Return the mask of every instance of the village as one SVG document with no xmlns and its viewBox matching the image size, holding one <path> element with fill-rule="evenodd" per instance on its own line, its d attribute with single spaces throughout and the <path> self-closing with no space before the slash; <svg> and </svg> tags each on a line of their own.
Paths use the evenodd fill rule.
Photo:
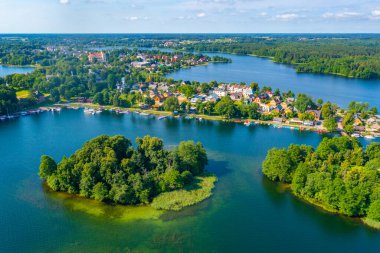
<svg viewBox="0 0 380 253">
<path fill-rule="evenodd" d="M 131 84 L 130 80 L 127 82 L 125 77 L 121 77 L 112 88 L 118 95 L 131 94 L 140 98 L 136 104 L 131 104 L 128 108 L 156 111 L 159 114 L 165 111 L 165 100 L 173 97 L 178 105 L 175 109 L 171 110 L 174 115 L 180 116 L 187 115 L 199 119 L 203 118 L 233 121 L 237 123 L 243 123 L 248 126 L 256 124 L 269 124 L 278 128 L 289 128 L 295 130 L 309 130 L 321 133 L 334 132 L 355 137 L 364 137 L 369 139 L 380 137 L 380 117 L 374 113 L 365 113 L 357 111 L 351 113 L 350 120 L 344 120 L 349 111 L 336 107 L 330 118 L 324 117 L 322 111 L 323 103 L 319 103 L 306 96 L 298 98 L 292 93 L 282 93 L 278 90 L 274 91 L 269 87 L 264 87 L 260 90 L 258 86 L 252 86 L 244 84 L 226 83 L 201 84 L 197 83 L 172 81 L 167 80 L 158 82 L 150 81 L 142 81 Z M 173 69 L 200 65 L 213 61 L 210 57 L 202 55 L 167 53 L 160 53 L 153 51 L 119 51 L 112 55 L 103 51 L 71 50 L 65 47 L 55 48 L 47 47 L 48 52 L 57 52 L 79 58 L 86 57 L 89 64 L 84 66 L 88 71 L 89 76 L 94 75 L 97 82 L 105 82 L 100 73 L 106 69 L 112 69 L 115 62 L 124 62 L 126 67 L 125 71 L 129 74 L 131 70 L 143 71 L 148 74 L 153 74 L 166 67 Z M 59 111 L 61 107 L 42 107 L 42 108 L 23 111 L 9 115 L 0 116 L 0 121 L 46 111 Z M 72 109 L 77 107 L 69 105 L 72 103 L 79 103 L 83 106 L 97 104 L 93 97 L 71 97 L 70 99 L 60 100 L 59 105 L 65 104 Z M 217 113 L 214 109 L 219 102 L 227 97 L 230 104 L 238 112 L 232 113 Z M 37 101 L 37 105 L 44 103 L 48 96 L 36 90 L 33 95 Z M 98 110 L 88 112 L 100 113 L 104 105 L 100 104 Z M 299 99 L 306 99 L 303 106 L 297 104 Z M 46 74 L 47 81 L 55 75 Z M 245 110 L 250 110 L 252 114 L 241 112 Z M 330 124 L 324 124 L 330 119 Z M 111 65 L 110 58 L 114 57 Z M 218 59 L 224 61 L 229 59 Z"/>
<path fill-rule="evenodd" d="M 310 130 L 322 133 L 331 132 L 324 127 L 322 113 L 322 105 L 317 105 L 317 108 L 309 108 L 302 112 L 295 107 L 296 99 L 292 96 L 284 98 L 283 95 L 276 94 L 270 90 L 263 92 L 255 92 L 249 85 L 231 84 L 219 84 L 215 87 L 211 88 L 207 93 L 200 92 L 196 89 L 192 96 L 188 97 L 180 91 L 181 87 L 192 85 L 188 82 L 183 82 L 179 85 L 165 82 L 153 82 L 149 83 L 141 83 L 132 85 L 129 93 L 138 94 L 154 101 L 154 104 L 149 104 L 139 103 L 136 107 L 142 111 L 136 110 L 146 116 L 150 113 L 143 113 L 144 110 L 153 114 L 159 115 L 163 113 L 165 101 L 169 98 L 173 97 L 177 99 L 179 107 L 171 113 L 177 117 L 183 116 L 190 117 L 200 120 L 205 119 L 220 119 L 220 117 L 213 117 L 212 114 L 207 115 L 199 109 L 210 103 L 214 105 L 218 103 L 223 97 L 229 97 L 235 104 L 254 105 L 258 110 L 259 115 L 256 119 L 248 118 L 230 118 L 224 117 L 223 120 L 232 121 L 236 123 L 243 123 L 247 126 L 258 124 L 268 124 L 278 128 L 289 128 L 293 130 Z M 353 137 L 362 137 L 370 139 L 380 137 L 380 115 L 373 115 L 365 119 L 361 118 L 360 113 L 355 113 L 352 124 L 353 130 L 351 133 L 346 133 L 342 125 L 343 117 L 347 112 L 341 108 L 337 108 L 336 121 L 336 131 L 343 135 L 349 135 Z M 127 87 L 123 78 L 122 82 L 117 84 L 116 88 L 120 93 Z M 92 104 L 92 99 L 83 101 L 83 100 L 76 102 L 86 102 L 81 105 Z M 112 107 L 113 111 L 118 111 Z M 99 110 L 93 111 L 99 113 Z M 185 109 L 181 111 L 181 107 Z M 105 107 L 100 107 L 100 110 Z"/>
</svg>

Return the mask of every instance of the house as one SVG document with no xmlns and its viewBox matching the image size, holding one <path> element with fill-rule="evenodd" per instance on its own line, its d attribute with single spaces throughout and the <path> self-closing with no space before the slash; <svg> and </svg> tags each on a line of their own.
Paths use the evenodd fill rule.
<svg viewBox="0 0 380 253">
<path fill-rule="evenodd" d="M 365 127 L 363 126 L 356 125 L 353 127 L 355 131 L 357 131 L 361 132 L 365 131 Z"/>
<path fill-rule="evenodd" d="M 364 125 L 364 123 L 362 119 L 356 114 L 354 116 L 354 121 L 353 125 L 356 126 L 360 126 Z"/>
<path fill-rule="evenodd" d="M 270 111 L 270 106 L 266 104 L 260 103 L 259 106 L 261 111 L 265 113 L 271 112 Z"/>
<path fill-rule="evenodd" d="M 161 94 L 157 94 L 153 96 L 154 101 L 158 104 L 163 102 L 165 98 Z"/>
<path fill-rule="evenodd" d="M 302 125 L 303 123 L 303 121 L 298 118 L 292 118 L 290 121 L 291 124 L 295 124 Z"/>
<path fill-rule="evenodd" d="M 169 86 L 165 83 L 163 84 L 158 85 L 158 91 L 167 92 L 169 91 Z"/>
<path fill-rule="evenodd" d="M 130 65 L 135 68 L 142 68 L 150 64 L 148 63 L 150 62 L 142 61 L 144 62 L 140 62 L 134 61 L 136 62 L 131 62 L 131 63 Z"/>
<path fill-rule="evenodd" d="M 242 93 L 243 91 L 243 96 L 246 98 L 253 96 L 253 93 L 252 88 L 248 87 L 250 86 L 245 86 L 247 87 L 244 87 Z"/>
<path fill-rule="evenodd" d="M 262 103 L 262 99 L 259 97 L 257 97 L 252 101 L 257 104 L 261 104 Z"/>
<path fill-rule="evenodd" d="M 303 123 L 303 125 L 308 126 L 314 126 L 314 122 L 309 120 L 305 120 Z"/>
<path fill-rule="evenodd" d="M 238 92 L 230 94 L 230 96 L 232 100 L 237 101 L 241 100 L 243 97 L 243 93 L 241 92 Z"/>
<path fill-rule="evenodd" d="M 195 104 L 199 102 L 203 102 L 204 101 L 204 97 L 199 95 L 194 96 L 193 98 L 191 98 L 190 102 L 191 104 Z"/>
<path fill-rule="evenodd" d="M 152 83 L 154 84 L 151 84 L 148 86 L 149 90 L 156 91 L 158 86 L 159 85 Z"/>
<path fill-rule="evenodd" d="M 275 117 L 274 116 L 273 121 L 279 123 L 283 123 L 283 118 L 279 117 Z"/>
<path fill-rule="evenodd" d="M 219 97 L 223 97 L 227 96 L 227 91 L 223 89 L 219 88 L 217 88 L 213 90 L 212 93 L 213 93 Z"/>
<path fill-rule="evenodd" d="M 172 92 L 168 91 L 164 93 L 164 97 L 166 98 L 174 96 L 174 94 Z"/>
<path fill-rule="evenodd" d="M 106 54 L 103 52 L 94 52 L 96 53 L 91 53 L 88 55 L 88 59 L 90 63 L 93 63 L 95 60 L 99 62 L 106 62 Z"/>
<path fill-rule="evenodd" d="M 210 94 L 210 95 L 206 97 L 205 101 L 210 102 L 215 102 L 219 100 L 220 99 L 219 96 L 213 93 Z"/>
<path fill-rule="evenodd" d="M 45 97 L 41 92 L 37 90 L 37 91 L 34 92 L 34 94 L 38 101 L 38 103 L 40 103 L 44 101 L 45 101 Z"/>
</svg>

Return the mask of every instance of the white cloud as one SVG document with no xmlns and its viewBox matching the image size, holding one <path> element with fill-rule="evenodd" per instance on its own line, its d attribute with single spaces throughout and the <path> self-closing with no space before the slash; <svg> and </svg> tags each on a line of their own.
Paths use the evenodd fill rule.
<svg viewBox="0 0 380 253">
<path fill-rule="evenodd" d="M 347 19 L 358 18 L 362 16 L 362 14 L 357 12 L 351 11 L 342 11 L 344 12 L 339 12 L 335 13 L 329 12 L 323 14 L 322 17 L 327 19 L 331 18 L 342 19 Z"/>
<path fill-rule="evenodd" d="M 70 0 L 59 0 L 60 5 L 61 4 L 64 4 L 65 5 L 70 3 Z"/>
<path fill-rule="evenodd" d="M 150 18 L 146 16 L 142 17 L 134 16 L 128 16 L 124 18 L 129 21 L 147 20 Z"/>
<path fill-rule="evenodd" d="M 380 21 L 380 9 L 375 9 L 377 10 L 373 10 L 371 13 L 370 19 L 379 19 Z"/>
<path fill-rule="evenodd" d="M 294 13 L 283 13 L 285 14 L 280 14 L 275 16 L 276 21 L 277 20 L 284 21 L 289 21 L 297 19 L 300 17 L 298 14 Z"/>
<path fill-rule="evenodd" d="M 200 13 L 199 14 L 198 12 L 197 17 L 201 18 L 206 16 L 206 13 L 202 12 Z"/>
<path fill-rule="evenodd" d="M 131 21 L 135 21 L 139 20 L 139 17 L 135 16 L 130 16 L 132 17 L 126 17 L 127 20 Z"/>
</svg>

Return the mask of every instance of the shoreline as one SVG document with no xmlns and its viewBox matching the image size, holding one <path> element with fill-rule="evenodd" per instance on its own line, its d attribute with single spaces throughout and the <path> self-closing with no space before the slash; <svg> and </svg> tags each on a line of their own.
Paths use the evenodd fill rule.
<svg viewBox="0 0 380 253">
<path fill-rule="evenodd" d="M 193 119 L 202 120 L 220 121 L 240 124 L 249 122 L 250 124 L 257 125 L 267 125 L 272 126 L 276 128 L 286 128 L 292 130 L 306 131 L 310 131 L 315 132 L 321 134 L 330 134 L 327 130 L 313 126 L 308 126 L 286 123 L 287 122 L 281 123 L 273 121 L 266 121 L 250 119 L 239 119 L 237 118 L 227 119 L 222 116 L 216 115 L 194 114 L 182 114 L 174 116 L 172 112 L 167 111 L 163 111 L 151 110 L 152 109 L 145 110 L 137 108 L 126 108 L 111 106 L 103 106 L 95 104 L 87 103 L 70 103 L 66 104 L 54 104 L 54 106 L 62 107 L 70 109 L 70 107 L 76 107 L 83 108 L 85 107 L 93 109 L 102 109 L 109 110 L 113 109 L 116 110 L 132 112 L 132 113 L 141 112 L 150 114 L 158 116 L 172 116 L 176 118 L 184 117 Z"/>
<path fill-rule="evenodd" d="M 318 201 L 311 198 L 305 198 L 301 196 L 294 193 L 291 188 L 291 184 L 281 183 L 278 185 L 282 185 L 290 194 L 306 204 L 318 209 L 329 214 L 334 215 L 332 214 L 339 215 L 341 219 L 342 218 L 346 218 L 350 219 L 351 222 L 358 221 L 362 224 L 366 225 L 366 226 L 376 230 L 380 231 L 380 221 L 378 221 L 372 220 L 366 217 L 353 217 L 345 215 L 341 213 L 337 210 L 322 203 L 318 202 Z M 270 180 L 273 184 L 277 182 L 274 182 Z"/>
<path fill-rule="evenodd" d="M 301 124 L 293 124 L 288 121 L 284 122 L 256 120 L 255 119 L 239 118 L 235 118 L 227 119 L 222 116 L 217 115 L 195 114 L 186 114 L 186 113 L 174 115 L 173 112 L 167 111 L 160 111 L 152 109 L 142 109 L 134 107 L 126 108 L 109 105 L 99 105 L 91 103 L 86 103 L 74 102 L 72 103 L 49 103 L 42 105 L 44 106 L 38 105 L 34 106 L 26 110 L 15 113 L 8 116 L 6 115 L 0 116 L 0 122 L 21 117 L 42 113 L 48 111 L 55 112 L 59 112 L 62 108 L 71 109 L 87 108 L 91 109 L 112 111 L 120 114 L 133 113 L 144 113 L 144 116 L 150 116 L 152 115 L 157 116 L 179 118 L 194 119 L 200 121 L 204 120 L 228 122 L 230 123 L 243 124 L 248 127 L 257 125 L 270 126 L 274 128 L 284 128 L 286 129 L 304 132 L 314 132 L 318 134 L 336 134 L 346 136 L 348 135 L 339 129 L 333 132 L 328 131 L 322 126 L 322 122 L 313 126 L 309 126 Z M 367 140 L 372 141 L 378 139 L 380 136 L 375 135 L 374 137 Z M 355 138 L 360 138 L 367 139 L 365 136 L 354 137 Z"/>
<path fill-rule="evenodd" d="M 136 220 L 158 220 L 161 216 L 167 212 L 177 212 L 182 211 L 188 207 L 199 204 L 213 196 L 218 179 L 214 173 L 206 172 L 199 176 L 195 177 L 193 182 L 183 188 L 168 192 L 165 192 L 155 196 L 149 204 L 126 205 L 104 202 L 89 198 L 84 197 L 78 194 L 71 194 L 66 192 L 56 191 L 52 190 L 45 181 L 42 184 L 45 194 L 50 197 L 54 201 L 58 201 L 62 205 L 74 211 L 78 211 L 101 218 L 109 218 L 124 222 Z"/>
<path fill-rule="evenodd" d="M 300 64 L 301 63 L 286 63 L 275 61 L 273 56 L 262 56 L 254 54 L 241 54 L 229 52 L 224 52 L 218 51 L 214 52 L 204 51 L 189 51 L 193 53 L 194 53 L 198 52 L 208 54 L 206 53 L 219 54 L 227 54 L 241 56 L 248 56 L 260 58 L 268 59 L 272 62 L 278 64 L 282 64 L 290 66 L 295 70 L 297 74 L 313 74 L 328 75 L 346 78 L 348 79 L 369 80 L 380 80 L 380 77 L 374 78 L 363 78 L 346 75 L 339 73 L 334 73 L 330 72 L 328 73 L 312 72 L 300 71 L 300 72 L 296 70 L 296 66 Z M 181 51 L 183 50 L 179 50 L 177 51 Z M 186 52 L 185 50 L 182 51 Z"/>
</svg>

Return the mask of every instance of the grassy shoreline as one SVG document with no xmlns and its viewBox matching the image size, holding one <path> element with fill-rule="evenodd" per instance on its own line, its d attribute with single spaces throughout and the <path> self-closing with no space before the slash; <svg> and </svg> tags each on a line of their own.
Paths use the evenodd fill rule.
<svg viewBox="0 0 380 253">
<path fill-rule="evenodd" d="M 52 201 L 58 202 L 63 205 L 70 211 L 79 211 L 93 216 L 107 218 L 123 222 L 138 220 L 146 220 L 150 219 L 157 220 L 167 211 L 180 211 L 185 208 L 199 203 L 212 196 L 212 191 L 214 188 L 218 178 L 214 175 L 206 172 L 205 174 L 195 177 L 194 181 L 183 189 L 176 190 L 169 192 L 163 193 L 155 197 L 151 203 L 147 205 L 127 205 L 109 204 L 91 199 L 63 192 L 56 192 L 52 190 L 44 182 L 43 186 L 46 195 L 49 196 Z"/>
<path fill-rule="evenodd" d="M 183 189 L 175 190 L 176 191 L 162 193 L 153 199 L 151 206 L 158 210 L 164 210 L 179 211 L 186 207 L 194 205 L 201 202 L 206 199 L 212 196 L 212 191 L 218 178 L 214 175 L 208 173 L 201 176 L 195 177 L 194 181 Z"/>
</svg>

